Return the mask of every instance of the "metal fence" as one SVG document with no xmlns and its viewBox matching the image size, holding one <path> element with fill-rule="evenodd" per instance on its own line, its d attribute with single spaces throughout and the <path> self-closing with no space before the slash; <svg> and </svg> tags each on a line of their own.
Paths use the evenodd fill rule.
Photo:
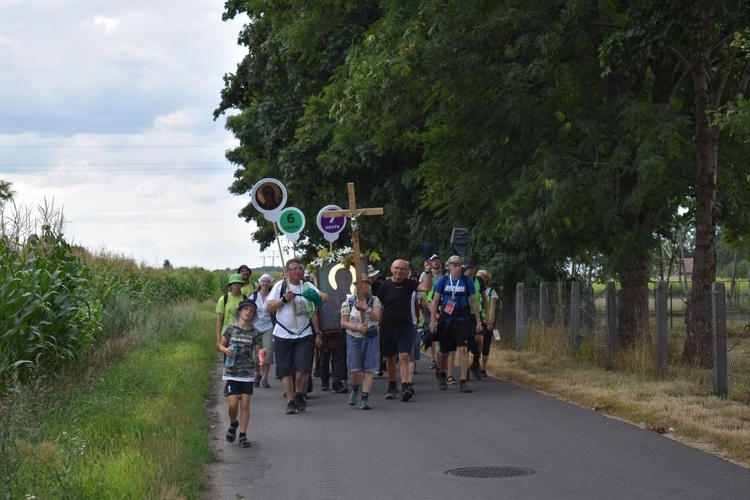
<svg viewBox="0 0 750 500">
<path fill-rule="evenodd" d="M 517 349 L 541 350 L 555 354 L 588 357 L 601 360 L 609 367 L 617 349 L 617 309 L 620 299 L 620 291 L 614 283 L 608 283 L 603 291 L 582 291 L 578 282 L 569 287 L 542 283 L 539 288 L 526 288 L 519 282 L 516 291 L 512 324 L 503 326 L 505 331 L 514 333 L 504 338 L 505 345 Z M 718 282 L 714 284 L 713 305 L 715 311 L 714 334 L 715 366 L 713 372 L 715 394 L 722 397 L 726 396 L 750 404 L 750 293 L 726 294 L 724 283 Z M 648 299 L 649 323 L 645 340 L 654 351 L 654 369 L 663 376 L 669 363 L 681 363 L 682 349 L 686 333 L 685 321 L 689 294 L 682 286 L 660 282 L 654 284 Z"/>
</svg>

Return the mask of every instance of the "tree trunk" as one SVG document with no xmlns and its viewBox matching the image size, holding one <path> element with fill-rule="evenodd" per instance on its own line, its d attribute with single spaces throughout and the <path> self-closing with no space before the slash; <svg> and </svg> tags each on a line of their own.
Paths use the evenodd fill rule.
<svg viewBox="0 0 750 500">
<path fill-rule="evenodd" d="M 685 360 L 701 367 L 709 368 L 713 366 L 711 288 L 716 276 L 715 233 L 717 216 L 716 197 L 717 193 L 718 141 L 719 130 L 712 122 L 710 114 L 711 106 L 711 49 L 707 35 L 712 32 L 712 17 L 710 8 L 705 8 L 699 15 L 701 19 L 700 26 L 696 30 L 697 48 L 691 59 L 691 73 L 695 94 L 695 118 L 696 126 L 694 140 L 696 147 L 697 170 L 696 183 L 696 238 L 688 328 L 683 350 L 683 356 Z"/>
<path fill-rule="evenodd" d="M 618 326 L 617 331 L 618 343 L 619 347 L 630 347 L 639 339 L 646 335 L 649 330 L 648 299 L 648 283 L 649 277 L 648 268 L 649 260 L 647 252 L 643 251 L 633 256 L 630 263 L 622 273 L 621 278 L 621 287 L 618 311 Z"/>
</svg>

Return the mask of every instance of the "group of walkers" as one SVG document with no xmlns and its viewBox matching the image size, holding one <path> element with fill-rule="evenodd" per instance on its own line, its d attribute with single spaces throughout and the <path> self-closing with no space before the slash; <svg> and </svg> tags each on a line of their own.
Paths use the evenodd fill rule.
<svg viewBox="0 0 750 500">
<path fill-rule="evenodd" d="M 455 383 L 453 375 L 456 356 L 459 364 L 459 393 L 471 393 L 468 382 L 470 372 L 477 381 L 485 376 L 493 323 L 497 305 L 497 294 L 487 289 L 488 271 L 475 272 L 474 263 L 455 254 L 446 261 L 447 272 L 443 273 L 439 256 L 433 255 L 424 261 L 423 271 L 419 279 L 407 261 L 398 258 L 390 266 L 390 277 L 384 281 L 373 281 L 378 271 L 365 273 L 360 279 L 364 297 L 349 294 L 340 306 L 340 335 L 345 334 L 345 352 L 347 376 L 352 388 L 346 389 L 346 380 L 334 379 L 334 392 L 348 392 L 348 404 L 368 411 L 371 407 L 370 396 L 375 375 L 381 373 L 383 359 L 388 380 L 386 398 L 409 402 L 414 396 L 413 377 L 420 354 L 420 344 L 431 350 L 432 360 L 440 391 Z M 302 261 L 291 259 L 285 263 L 285 279 L 275 281 L 270 274 L 261 275 L 256 288 L 250 282 L 251 270 L 243 265 L 228 280 L 229 291 L 217 300 L 216 347 L 227 359 L 222 376 L 230 421 L 225 440 L 233 443 L 239 430 L 239 446 L 250 447 L 247 435 L 251 395 L 256 387 L 270 388 L 269 375 L 271 364 L 275 365 L 275 379 L 280 379 L 286 400 L 285 413 L 294 414 L 306 411 L 316 348 L 323 351 L 323 336 L 317 311 L 330 297 L 308 280 Z M 423 328 L 418 328 L 422 312 L 424 316 Z M 474 354 L 473 363 L 469 362 L 469 352 Z M 322 356 L 327 364 L 331 358 Z M 323 388 L 328 388 L 326 377 Z"/>
</svg>

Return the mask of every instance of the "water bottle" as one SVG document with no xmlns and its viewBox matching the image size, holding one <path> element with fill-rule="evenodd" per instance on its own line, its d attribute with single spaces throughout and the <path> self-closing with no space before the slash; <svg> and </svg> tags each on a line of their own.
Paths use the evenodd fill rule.
<svg viewBox="0 0 750 500">
<path fill-rule="evenodd" d="M 235 359 L 237 352 L 238 347 L 236 343 L 233 343 L 232 346 L 233 354 L 230 356 L 226 356 L 225 363 L 225 367 L 229 368 L 230 367 L 234 366 Z"/>
</svg>

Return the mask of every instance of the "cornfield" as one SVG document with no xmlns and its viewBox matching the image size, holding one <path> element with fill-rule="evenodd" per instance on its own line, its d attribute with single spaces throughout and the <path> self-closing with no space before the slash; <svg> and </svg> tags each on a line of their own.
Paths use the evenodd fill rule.
<svg viewBox="0 0 750 500">
<path fill-rule="evenodd" d="M 0 394 L 13 379 L 24 381 L 37 374 L 52 374 L 63 366 L 80 362 L 87 351 L 106 337 L 126 331 L 134 308 L 145 310 L 156 304 L 191 299 L 201 300 L 218 295 L 220 290 L 219 277 L 203 269 L 141 269 L 131 260 L 109 255 L 93 256 L 84 249 L 71 247 L 61 235 L 44 226 L 43 236 L 29 235 L 23 245 L 6 236 L 0 236 Z"/>
</svg>

